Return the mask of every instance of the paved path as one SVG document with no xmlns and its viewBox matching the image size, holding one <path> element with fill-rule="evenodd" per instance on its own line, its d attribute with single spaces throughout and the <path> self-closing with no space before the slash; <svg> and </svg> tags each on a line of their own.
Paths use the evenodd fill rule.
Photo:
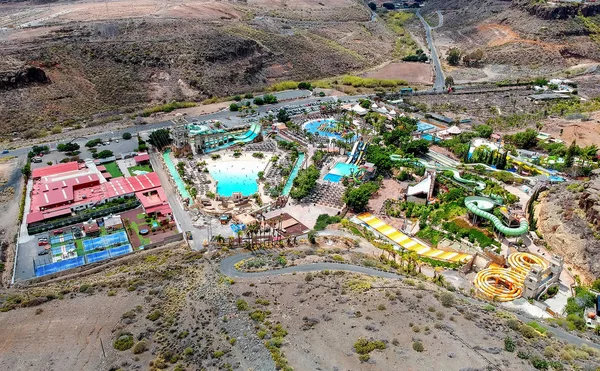
<svg viewBox="0 0 600 371">
<path fill-rule="evenodd" d="M 292 273 L 296 272 L 299 273 L 328 270 L 346 271 L 365 274 L 372 276 L 393 279 L 401 279 L 406 277 L 402 275 L 393 273 L 385 272 L 370 268 L 348 264 L 330 263 L 325 262 L 285 267 L 280 269 L 257 272 L 243 272 L 239 271 L 235 268 L 235 264 L 243 260 L 258 255 L 251 253 L 240 253 L 223 259 L 220 263 L 220 269 L 222 273 L 230 277 L 237 278 L 243 278 L 266 277 Z M 553 332 L 556 337 L 564 341 L 580 346 L 584 344 L 600 350 L 600 345 L 594 343 L 590 341 L 583 339 L 560 328 L 549 328 L 549 331 Z M 520 321 L 527 322 L 539 319 L 512 312 Z M 480 306 L 481 302 L 469 297 L 463 296 L 461 297 L 474 305 Z"/>
<path fill-rule="evenodd" d="M 441 92 L 445 90 L 445 79 L 438 54 L 434 44 L 431 32 L 432 28 L 421 15 L 419 10 L 417 10 L 416 15 L 421 21 L 425 29 L 426 34 L 426 38 L 430 51 L 430 58 L 434 66 L 435 74 L 434 91 Z M 443 17 L 438 10 L 439 24 L 434 28 L 440 28 L 443 24 Z"/>
</svg>

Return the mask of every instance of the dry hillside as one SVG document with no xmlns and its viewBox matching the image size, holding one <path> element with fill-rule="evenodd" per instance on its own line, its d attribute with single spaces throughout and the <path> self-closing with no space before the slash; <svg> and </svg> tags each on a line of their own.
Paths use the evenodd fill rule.
<svg viewBox="0 0 600 371">
<path fill-rule="evenodd" d="M 182 0 L 166 3 L 154 0 L 129 2 L 116 0 L 100 2 L 16 2 L 0 5 L 0 120 L 7 129 L 2 134 L 29 129 L 49 129 L 57 125 L 77 125 L 77 121 L 101 113 L 106 116 L 172 100 L 200 100 L 261 89 L 277 81 L 312 79 L 336 75 L 376 65 L 388 59 L 394 43 L 384 25 L 371 21 L 367 7 L 358 1 L 350 0 L 320 1 L 316 0 L 286 1 L 247 0 L 243 1 Z"/>
</svg>

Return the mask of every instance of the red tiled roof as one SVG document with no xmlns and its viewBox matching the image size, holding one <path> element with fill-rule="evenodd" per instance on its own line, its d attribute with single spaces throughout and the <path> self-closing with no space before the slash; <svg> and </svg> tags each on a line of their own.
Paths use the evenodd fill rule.
<svg viewBox="0 0 600 371">
<path fill-rule="evenodd" d="M 107 171 L 105 167 L 106 166 L 101 165 L 97 165 L 99 166 L 96 166 L 97 170 L 101 171 L 99 172 L 103 172 Z"/>
<path fill-rule="evenodd" d="M 140 155 L 134 156 L 134 159 L 137 164 L 138 163 L 146 161 L 149 161 L 149 154 L 145 153 Z"/>
<path fill-rule="evenodd" d="M 158 213 L 162 215 L 165 215 L 172 214 L 172 210 L 170 206 L 167 204 L 168 205 L 164 205 L 152 207 L 146 209 L 146 213 Z"/>
<path fill-rule="evenodd" d="M 153 172 L 132 177 L 121 177 L 112 179 L 111 181 L 105 184 L 107 192 L 107 198 L 111 198 L 123 195 L 130 194 L 156 188 L 161 186 L 161 184 L 157 174 Z"/>
<path fill-rule="evenodd" d="M 76 162 L 69 162 L 67 163 L 60 163 L 55 165 L 34 169 L 32 172 L 32 178 L 39 178 L 44 176 L 48 176 L 62 173 L 70 171 L 74 171 L 79 169 L 79 164 Z"/>
<path fill-rule="evenodd" d="M 71 214 L 70 206 L 69 208 L 53 209 L 45 211 L 41 211 L 29 213 L 26 220 L 28 225 L 29 224 L 37 222 L 47 219 L 65 215 Z"/>
</svg>

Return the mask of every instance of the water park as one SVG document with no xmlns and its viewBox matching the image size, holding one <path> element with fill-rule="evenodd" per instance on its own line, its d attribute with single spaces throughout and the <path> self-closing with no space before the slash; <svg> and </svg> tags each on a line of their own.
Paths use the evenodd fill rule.
<svg viewBox="0 0 600 371">
<path fill-rule="evenodd" d="M 461 272 L 479 297 L 500 302 L 539 297 L 558 285 L 563 267 L 562 259 L 535 245 L 532 238 L 530 205 L 533 196 L 545 185 L 565 180 L 559 170 L 545 167 L 549 162 L 538 162 L 500 139 L 494 139 L 467 121 L 456 123 L 443 117 L 436 121 L 433 115 L 418 118 L 396 113 L 399 108 L 379 100 L 376 104 L 362 102 L 360 112 L 352 105 L 335 104 L 299 114 L 295 108 L 285 108 L 265 119 L 232 129 L 213 122 L 188 124 L 173 132 L 174 147 L 167 163 L 183 198 L 189 197 L 191 206 L 218 218 L 221 225 L 229 226 L 230 243 L 249 243 L 239 236 L 249 234 L 255 224 L 259 230 L 274 228 L 265 222 L 282 212 L 289 216 L 289 224 L 283 223 L 277 232 L 281 235 L 296 222 L 311 228 L 317 216 L 331 215 L 346 223 L 341 230 L 366 238 L 376 246 L 400 254 L 408 254 L 424 264 Z"/>
</svg>

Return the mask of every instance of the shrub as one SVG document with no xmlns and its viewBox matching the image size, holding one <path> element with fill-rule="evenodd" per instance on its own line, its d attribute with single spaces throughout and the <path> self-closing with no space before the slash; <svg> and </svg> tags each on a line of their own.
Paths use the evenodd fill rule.
<svg viewBox="0 0 600 371">
<path fill-rule="evenodd" d="M 151 321 L 155 321 L 159 319 L 160 318 L 162 314 L 160 310 L 156 309 L 147 315 L 146 318 Z"/>
<path fill-rule="evenodd" d="M 89 288 L 90 290 L 90 285 L 88 284 L 84 284 L 80 286 L 79 291 L 83 293 L 88 292 Z"/>
<path fill-rule="evenodd" d="M 114 342 L 113 346 L 116 350 L 123 351 L 127 350 L 133 347 L 134 343 L 133 339 L 133 335 L 130 333 L 121 333 Z"/>
<path fill-rule="evenodd" d="M 382 341 L 370 341 L 364 338 L 360 338 L 355 342 L 354 347 L 355 351 L 359 354 L 367 354 L 374 350 L 381 350 L 386 349 L 386 344 Z"/>
<path fill-rule="evenodd" d="M 122 134 L 122 138 L 125 140 L 128 140 L 132 138 L 132 137 L 131 133 L 127 132 L 125 132 Z"/>
<path fill-rule="evenodd" d="M 237 309 L 240 311 L 244 311 L 248 310 L 249 307 L 247 302 L 246 301 L 242 299 L 238 299 L 236 303 Z"/>
<path fill-rule="evenodd" d="M 511 337 L 507 336 L 504 340 L 504 342 L 505 350 L 508 352 L 514 352 L 516 348 L 516 345 L 514 341 Z"/>
<path fill-rule="evenodd" d="M 382 311 L 386 310 L 386 306 L 383 304 L 379 304 L 381 305 L 378 305 L 377 309 L 381 311 Z"/>
<path fill-rule="evenodd" d="M 535 369 L 543 370 L 547 370 L 549 365 L 547 360 L 546 360 L 543 358 L 536 356 L 535 356 L 531 358 L 530 361 L 532 365 Z"/>
<path fill-rule="evenodd" d="M 440 303 L 445 307 L 451 307 L 455 304 L 455 300 L 454 295 L 448 292 L 444 292 L 440 294 L 439 299 Z"/>
<path fill-rule="evenodd" d="M 137 342 L 133 348 L 133 350 L 132 350 L 134 354 L 140 354 L 146 351 L 148 347 L 146 341 L 142 340 L 142 341 Z"/>
<path fill-rule="evenodd" d="M 506 321 L 507 326 L 511 329 L 515 331 L 518 331 L 521 325 L 519 321 L 511 318 Z"/>
<path fill-rule="evenodd" d="M 524 324 L 519 327 L 519 332 L 526 338 L 530 339 L 534 338 L 538 336 L 538 332 L 532 327 L 528 325 Z"/>
<path fill-rule="evenodd" d="M 193 354 L 194 352 L 193 348 L 189 347 L 188 347 L 184 349 L 184 352 L 183 352 L 185 356 L 188 356 Z"/>
<path fill-rule="evenodd" d="M 424 351 L 424 347 L 422 343 L 419 341 L 414 341 L 412 345 L 413 350 L 417 351 L 418 352 L 422 352 Z"/>
<path fill-rule="evenodd" d="M 222 351 L 217 351 L 213 352 L 213 358 L 219 358 L 223 356 L 224 354 L 224 352 Z"/>
<path fill-rule="evenodd" d="M 307 273 L 305 277 L 305 281 L 308 282 L 313 281 L 314 279 L 313 275 L 311 273 Z"/>
</svg>

